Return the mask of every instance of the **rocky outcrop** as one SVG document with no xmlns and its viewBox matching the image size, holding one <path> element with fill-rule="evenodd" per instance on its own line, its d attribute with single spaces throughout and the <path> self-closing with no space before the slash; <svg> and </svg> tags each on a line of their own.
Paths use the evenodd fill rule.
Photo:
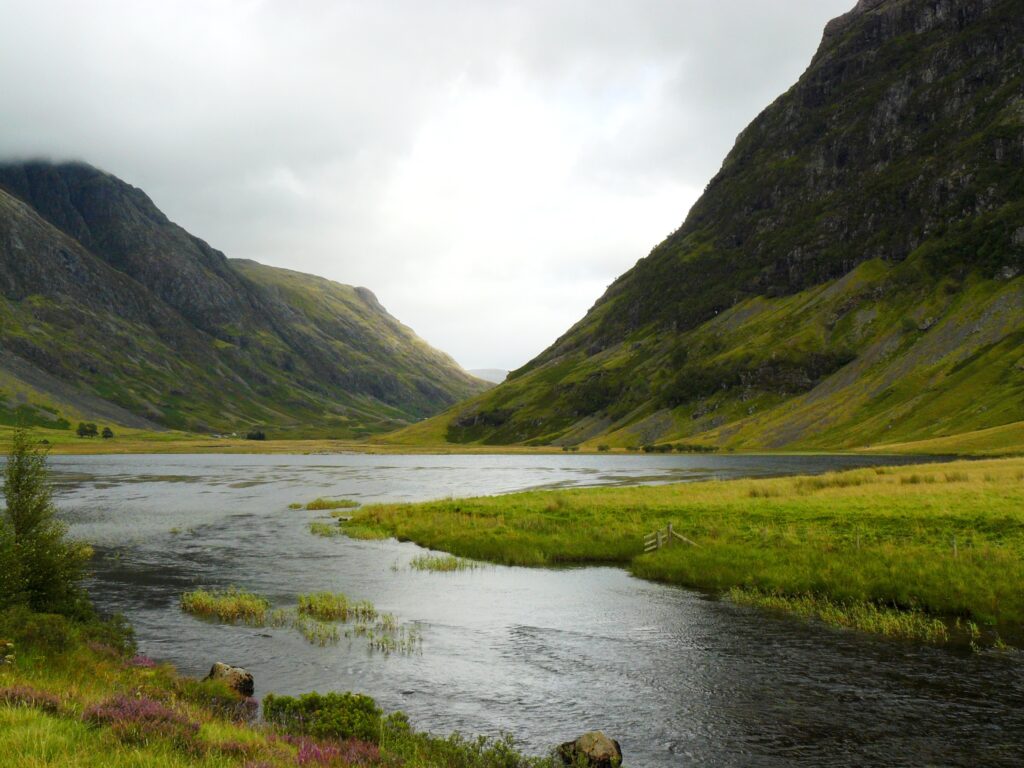
<svg viewBox="0 0 1024 768">
<path fill-rule="evenodd" d="M 255 691 L 253 674 L 240 667 L 235 667 L 222 662 L 215 662 L 205 680 L 223 681 L 233 690 L 241 696 L 246 697 L 252 697 Z"/>
<path fill-rule="evenodd" d="M 561 744 L 556 751 L 558 756 L 566 766 L 593 768 L 618 768 L 622 762 L 622 753 L 619 743 L 599 731 L 585 733 L 575 740 Z"/>
</svg>

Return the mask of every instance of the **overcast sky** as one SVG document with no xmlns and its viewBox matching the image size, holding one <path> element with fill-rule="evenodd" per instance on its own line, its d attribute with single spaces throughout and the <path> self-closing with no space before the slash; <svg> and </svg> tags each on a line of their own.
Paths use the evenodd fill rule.
<svg viewBox="0 0 1024 768">
<path fill-rule="evenodd" d="M 528 1 L 380 0 L 200 1 L 0 0 L 0 155 L 83 159 L 145 190 L 171 219 L 226 253 L 371 288 L 394 315 L 468 368 L 515 368 L 537 354 L 584 314 L 608 285 L 678 226 L 745 124 L 799 77 L 820 41 L 825 22 L 854 6 L 854 0 L 547 0 Z"/>
</svg>

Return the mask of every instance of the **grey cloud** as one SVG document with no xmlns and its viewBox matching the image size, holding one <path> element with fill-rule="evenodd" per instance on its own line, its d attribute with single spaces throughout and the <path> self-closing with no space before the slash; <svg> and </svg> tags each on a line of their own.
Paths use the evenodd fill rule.
<svg viewBox="0 0 1024 768">
<path fill-rule="evenodd" d="M 85 159 L 145 189 L 171 218 L 228 253 L 370 286 L 395 315 L 469 367 L 516 368 L 566 330 L 611 281 L 678 224 L 745 124 L 797 78 L 817 46 L 825 21 L 847 10 L 853 0 L 704 0 L 437 2 L 198 2 L 31 2 L 0 0 L 0 155 Z M 423 155 L 429 149 L 445 159 L 432 165 Z"/>
</svg>

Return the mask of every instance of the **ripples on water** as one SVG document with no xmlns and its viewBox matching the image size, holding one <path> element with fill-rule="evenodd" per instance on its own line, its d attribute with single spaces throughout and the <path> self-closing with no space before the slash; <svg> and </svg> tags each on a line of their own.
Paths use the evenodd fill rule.
<svg viewBox="0 0 1024 768">
<path fill-rule="evenodd" d="M 957 655 L 947 651 L 886 642 L 782 619 L 708 598 L 692 591 L 644 582 L 616 568 L 531 569 L 496 567 L 447 574 L 412 572 L 406 565 L 420 549 L 411 544 L 325 539 L 308 534 L 308 523 L 325 513 L 287 510 L 288 503 L 326 496 L 399 501 L 558 487 L 814 472 L 893 460 L 875 457 L 687 456 L 182 456 L 54 457 L 60 505 L 75 535 L 94 542 L 98 553 L 91 591 L 102 609 L 124 612 L 136 627 L 142 650 L 191 674 L 204 674 L 214 659 L 240 664 L 254 671 L 259 693 L 338 689 L 367 692 L 388 709 L 404 709 L 418 727 L 440 733 L 513 733 L 535 753 L 596 727 L 620 739 L 630 766 L 1019 765 L 1024 754 L 1024 667 L 1017 655 Z M 423 630 L 423 655 L 386 657 L 369 652 L 361 639 L 326 648 L 312 647 L 291 630 L 221 626 L 182 615 L 176 601 L 187 588 L 233 585 L 265 594 L 280 606 L 294 604 L 297 593 L 330 589 L 368 600 Z"/>
</svg>

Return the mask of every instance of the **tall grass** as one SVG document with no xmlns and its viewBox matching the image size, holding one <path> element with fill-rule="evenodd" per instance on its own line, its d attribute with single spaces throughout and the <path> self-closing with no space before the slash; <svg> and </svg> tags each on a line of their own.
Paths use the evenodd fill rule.
<svg viewBox="0 0 1024 768">
<path fill-rule="evenodd" d="M 439 555 L 424 554 L 413 557 L 409 564 L 411 569 L 420 571 L 441 572 L 453 572 L 471 570 L 479 568 L 480 564 L 472 560 L 451 555 Z"/>
<path fill-rule="evenodd" d="M 226 623 L 242 623 L 254 625 L 264 625 L 270 604 L 266 598 L 231 587 L 225 590 L 210 590 L 200 589 L 182 594 L 180 602 L 182 610 L 195 615 L 215 618 Z"/>
<path fill-rule="evenodd" d="M 360 503 L 354 500 L 348 499 L 336 499 L 318 498 L 309 502 L 304 506 L 308 510 L 326 510 L 349 509 L 359 507 Z"/>
<path fill-rule="evenodd" d="M 298 598 L 298 608 L 299 612 L 321 620 L 330 620 L 347 621 L 351 618 L 364 621 L 373 621 L 378 614 L 376 609 L 371 602 L 365 600 L 357 601 L 352 601 L 343 593 L 318 592 L 309 594 L 300 594 Z"/>
<path fill-rule="evenodd" d="M 949 463 L 939 472 L 919 466 L 830 473 L 821 476 L 708 482 L 650 487 L 578 489 L 401 505 L 376 505 L 362 508 L 342 530 L 355 537 L 392 536 L 461 557 L 515 565 L 541 566 L 562 563 L 619 563 L 645 578 L 719 591 L 740 587 L 798 599 L 810 593 L 841 604 L 892 605 L 937 617 L 977 622 L 1017 645 L 1024 645 L 1024 488 L 1024 458 Z M 679 545 L 642 555 L 643 536 L 670 523 L 699 546 Z"/>
<path fill-rule="evenodd" d="M 791 613 L 804 618 L 819 620 L 831 626 L 854 629 L 895 638 L 914 640 L 941 645 L 951 639 L 947 622 L 916 609 L 898 609 L 862 601 L 838 601 L 812 594 L 798 595 L 771 594 L 754 588 L 733 587 L 726 593 L 729 599 L 738 604 Z"/>
</svg>

